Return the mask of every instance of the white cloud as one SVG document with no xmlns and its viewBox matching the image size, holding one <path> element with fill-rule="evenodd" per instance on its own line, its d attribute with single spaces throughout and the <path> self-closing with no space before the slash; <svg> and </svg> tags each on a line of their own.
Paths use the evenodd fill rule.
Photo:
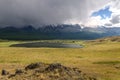
<svg viewBox="0 0 120 80">
<path fill-rule="evenodd" d="M 119 27 L 120 27 L 120 0 L 113 0 L 111 3 L 110 7 L 110 11 L 112 11 L 112 15 L 110 19 L 110 21 L 112 24 L 112 26 Z"/>
<path fill-rule="evenodd" d="M 94 17 L 90 17 L 86 23 L 85 22 L 85 26 L 90 27 L 94 27 L 103 26 L 107 23 L 111 24 L 110 23 L 109 18 L 104 19 L 103 20 L 101 16 L 96 16 Z"/>
<path fill-rule="evenodd" d="M 88 27 L 92 27 L 101 26 L 116 27 L 120 27 L 120 0 L 113 0 L 107 4 L 105 5 L 110 7 L 110 9 L 109 9 L 112 13 L 110 18 L 103 19 L 102 20 L 100 16 L 95 16 L 93 17 L 94 16 L 91 17 L 90 15 L 89 19 L 85 22 L 87 23 L 83 23 Z M 104 8 L 105 8 L 105 7 L 104 6 Z"/>
</svg>

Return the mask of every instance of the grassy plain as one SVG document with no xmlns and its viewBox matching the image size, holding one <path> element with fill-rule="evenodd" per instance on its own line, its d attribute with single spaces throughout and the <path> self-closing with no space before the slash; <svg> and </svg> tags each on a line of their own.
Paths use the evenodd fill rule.
<svg viewBox="0 0 120 80">
<path fill-rule="evenodd" d="M 72 67 L 76 67 L 83 71 L 84 72 L 90 75 L 97 77 L 101 80 L 120 80 L 120 42 L 115 41 L 113 42 L 108 40 L 100 42 L 99 40 L 97 41 L 88 41 L 70 40 L 54 40 L 49 42 L 59 42 L 76 44 L 80 44 L 84 46 L 84 48 L 32 48 L 14 47 L 9 47 L 10 45 L 20 43 L 25 43 L 22 41 L 1 41 L 0 44 L 0 69 L 11 69 L 20 67 L 30 63 L 36 62 L 53 63 L 60 63 L 64 65 Z"/>
</svg>

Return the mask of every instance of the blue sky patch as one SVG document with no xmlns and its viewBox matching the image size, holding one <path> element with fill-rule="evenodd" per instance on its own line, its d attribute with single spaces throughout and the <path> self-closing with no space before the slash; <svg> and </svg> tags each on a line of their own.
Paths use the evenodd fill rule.
<svg viewBox="0 0 120 80">
<path fill-rule="evenodd" d="M 109 11 L 109 6 L 104 9 L 100 9 L 99 11 L 93 12 L 91 16 L 101 16 L 101 20 L 102 19 L 110 18 L 112 13 L 113 12 Z"/>
</svg>

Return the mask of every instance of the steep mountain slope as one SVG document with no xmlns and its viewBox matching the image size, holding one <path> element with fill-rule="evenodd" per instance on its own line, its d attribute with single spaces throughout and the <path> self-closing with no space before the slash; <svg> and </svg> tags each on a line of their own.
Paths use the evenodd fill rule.
<svg viewBox="0 0 120 80">
<path fill-rule="evenodd" d="M 108 28 L 101 26 L 103 27 L 99 27 L 93 28 L 87 27 L 81 28 L 81 26 L 76 24 L 77 25 L 71 25 L 63 24 L 61 25 L 50 25 L 42 26 L 38 28 L 37 29 L 30 25 L 22 27 L 23 28 L 18 28 L 10 26 L 9 27 L 1 28 L 0 29 L 0 39 L 18 40 L 28 40 L 43 39 L 83 39 L 87 40 L 89 39 L 93 39 L 109 36 L 115 36 L 120 35 L 120 28 L 118 27 Z"/>
</svg>

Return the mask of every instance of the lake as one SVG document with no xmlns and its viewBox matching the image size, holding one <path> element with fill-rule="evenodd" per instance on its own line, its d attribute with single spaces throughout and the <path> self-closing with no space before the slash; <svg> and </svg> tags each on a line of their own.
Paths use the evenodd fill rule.
<svg viewBox="0 0 120 80">
<path fill-rule="evenodd" d="M 42 49 L 42 47 L 51 48 L 80 48 L 84 47 L 78 44 L 74 44 L 62 43 L 58 43 L 44 42 L 32 42 L 30 43 L 14 44 L 9 47 L 26 47 L 30 48 L 37 47 L 37 48 L 41 47 Z"/>
</svg>

